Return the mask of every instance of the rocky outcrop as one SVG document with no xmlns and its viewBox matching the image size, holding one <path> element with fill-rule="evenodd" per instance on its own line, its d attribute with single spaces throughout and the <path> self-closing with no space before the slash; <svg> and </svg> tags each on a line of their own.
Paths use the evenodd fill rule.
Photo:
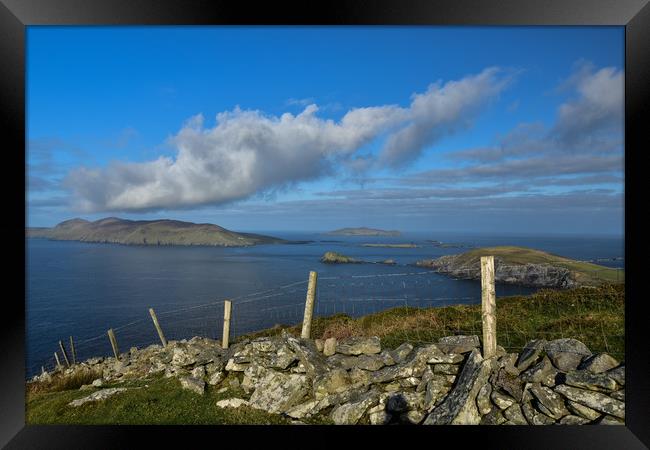
<svg viewBox="0 0 650 450">
<path fill-rule="evenodd" d="M 144 378 L 157 374 L 178 379 L 179 387 L 201 396 L 210 388 L 222 393 L 236 387 L 246 394 L 216 402 L 214 408 L 254 408 L 300 421 L 318 417 L 336 424 L 441 424 L 540 425 L 623 424 L 625 417 L 625 366 L 606 354 L 593 355 L 581 342 L 570 339 L 530 341 L 519 355 L 499 348 L 495 356 L 483 359 L 478 336 L 451 336 L 442 338 L 436 343 L 415 347 L 407 342 L 394 349 L 382 349 L 380 339 L 376 337 L 325 340 L 318 345 L 312 340 L 300 339 L 283 331 L 282 335 L 238 342 L 224 351 L 217 340 L 194 338 L 188 341 L 171 341 L 166 348 L 156 345 L 141 349 L 132 348 L 117 361 L 113 358 L 94 358 L 60 371 L 64 377 L 82 370 L 93 370 L 103 376 L 81 390 L 95 390 L 89 396 L 70 402 L 70 407 L 78 407 L 88 402 L 104 400 L 126 389 L 104 386 L 121 379 Z M 54 374 L 46 372 L 34 378 L 34 382 L 45 382 Z"/>
<path fill-rule="evenodd" d="M 506 263 L 501 257 L 495 257 L 495 282 L 535 287 L 564 288 L 570 288 L 580 286 L 570 269 L 545 263 L 541 264 L 528 263 L 515 265 Z M 462 255 L 446 255 L 436 259 L 417 261 L 416 266 L 431 268 L 437 272 L 461 279 L 480 279 L 481 270 L 479 261 L 468 264 L 463 264 Z"/>
</svg>

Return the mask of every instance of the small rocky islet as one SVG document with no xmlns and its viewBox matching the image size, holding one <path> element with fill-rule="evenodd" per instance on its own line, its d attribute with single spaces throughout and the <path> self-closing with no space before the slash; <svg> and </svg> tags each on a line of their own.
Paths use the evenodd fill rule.
<svg viewBox="0 0 650 450">
<path fill-rule="evenodd" d="M 104 384 L 162 375 L 178 379 L 179 387 L 204 396 L 207 385 L 224 391 L 234 383 L 242 388 L 245 396 L 221 400 L 215 403 L 214 408 L 254 408 L 291 419 L 295 424 L 316 417 L 333 424 L 404 424 L 571 425 L 594 424 L 623 425 L 625 417 L 625 365 L 605 353 L 594 354 L 581 342 L 574 339 L 531 340 L 520 353 L 510 353 L 498 346 L 496 356 L 483 359 L 478 336 L 445 336 L 436 343 L 415 347 L 407 342 L 392 350 L 383 348 L 379 337 L 362 337 L 320 340 L 300 339 L 283 330 L 279 335 L 240 341 L 224 351 L 219 341 L 197 337 L 181 341 L 170 341 L 167 346 L 153 345 L 143 349 L 133 348 L 119 358 L 94 358 L 68 368 L 55 371 L 62 376 L 73 376 L 81 371 L 94 371 L 103 375 L 80 389 L 93 392 L 69 403 L 68 408 L 77 408 L 96 401 L 110 401 L 110 397 L 134 388 L 103 388 Z M 33 378 L 32 383 L 47 383 L 54 374 L 46 372 Z"/>
</svg>

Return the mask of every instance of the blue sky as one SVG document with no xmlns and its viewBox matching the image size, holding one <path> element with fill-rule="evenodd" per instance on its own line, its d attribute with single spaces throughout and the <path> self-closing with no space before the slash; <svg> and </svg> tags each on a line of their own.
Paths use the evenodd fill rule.
<svg viewBox="0 0 650 450">
<path fill-rule="evenodd" d="M 623 99 L 624 29 L 620 27 L 29 27 L 27 35 L 27 209 L 29 226 L 50 226 L 74 216 L 93 220 L 110 215 L 138 219 L 170 218 L 215 223 L 236 230 L 324 230 L 346 226 L 365 226 L 416 231 L 472 231 L 479 232 L 617 234 L 623 233 Z"/>
</svg>

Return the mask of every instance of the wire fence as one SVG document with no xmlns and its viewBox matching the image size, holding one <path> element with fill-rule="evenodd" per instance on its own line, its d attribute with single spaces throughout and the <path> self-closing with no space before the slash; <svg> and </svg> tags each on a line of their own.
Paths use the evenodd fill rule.
<svg viewBox="0 0 650 450">
<path fill-rule="evenodd" d="M 312 338 L 321 338 L 360 335 L 379 335 L 385 347 L 394 347 L 406 341 L 416 344 L 437 342 L 441 337 L 451 335 L 476 335 L 482 339 L 481 286 L 476 280 L 480 275 L 480 267 L 456 268 L 452 275 L 458 283 L 450 283 L 450 279 L 434 270 L 418 267 L 407 267 L 396 272 L 359 275 L 318 276 L 313 314 Z M 499 276 L 508 276 L 508 270 L 522 271 L 522 265 L 504 265 L 495 259 L 497 282 L 497 344 L 510 352 L 519 352 L 525 343 L 533 339 L 575 338 L 588 344 L 592 351 L 608 352 L 616 358 L 623 359 L 624 291 L 615 287 L 558 291 L 553 294 L 537 293 L 531 296 L 521 297 L 537 290 L 499 283 Z M 232 301 L 232 317 L 230 321 L 230 336 L 233 341 L 243 335 L 275 327 L 298 326 L 302 325 L 308 280 L 306 279 L 238 296 L 172 309 L 155 311 L 167 341 L 178 341 L 196 336 L 222 339 L 225 300 Z M 140 318 L 113 328 L 121 354 L 133 347 L 140 348 L 160 343 L 152 320 L 145 308 Z M 106 330 L 74 342 L 77 362 L 93 357 L 113 354 Z M 594 279 L 605 276 L 609 282 L 623 281 L 623 269 L 608 268 L 582 272 Z M 58 366 L 53 351 L 58 351 L 61 364 L 65 359 L 54 341 L 52 357 L 41 366 L 28 368 L 32 376 L 43 370 L 52 371 Z M 529 270 L 538 276 L 552 275 L 558 270 L 552 266 L 542 270 L 537 266 Z M 348 316 L 349 320 L 326 320 L 332 316 Z M 71 349 L 67 349 L 68 358 L 72 360 Z M 521 295 L 517 298 L 506 298 L 514 295 Z"/>
</svg>

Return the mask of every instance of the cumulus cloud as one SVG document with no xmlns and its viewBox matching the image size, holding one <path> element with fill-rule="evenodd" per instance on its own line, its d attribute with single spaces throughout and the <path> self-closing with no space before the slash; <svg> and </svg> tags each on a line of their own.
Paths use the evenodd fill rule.
<svg viewBox="0 0 650 450">
<path fill-rule="evenodd" d="M 384 165 L 400 167 L 417 158 L 426 147 L 431 145 L 444 136 L 469 126 L 479 108 L 502 91 L 512 78 L 513 74 L 505 76 L 501 69 L 493 67 L 484 70 L 480 74 L 466 77 L 457 81 L 450 81 L 444 84 L 439 81 L 430 85 L 426 92 L 413 95 L 409 111 L 410 120 L 404 127 L 390 136 L 380 156 L 380 160 Z"/>
<path fill-rule="evenodd" d="M 88 211 L 138 211 L 189 208 L 200 205 L 228 203 L 330 173 L 334 162 L 343 162 L 359 170 L 372 166 L 372 158 L 356 154 L 363 146 L 385 134 L 388 140 L 380 155 L 381 165 L 398 166 L 417 157 L 425 147 L 440 138 L 468 125 L 467 118 L 473 116 L 481 105 L 501 91 L 513 76 L 497 68 L 489 68 L 478 74 L 444 84 L 436 82 L 423 93 L 413 95 L 409 106 L 387 105 L 351 109 L 338 121 L 317 117 L 318 107 L 314 104 L 307 105 L 300 114 L 285 113 L 278 117 L 256 111 L 236 109 L 218 114 L 214 127 L 206 127 L 202 114 L 190 118 L 172 140 L 176 150 L 175 158 L 162 156 L 155 160 L 137 163 L 117 162 L 101 169 L 81 167 L 69 173 L 65 181 L 67 187 L 73 191 L 77 209 Z"/>
</svg>

